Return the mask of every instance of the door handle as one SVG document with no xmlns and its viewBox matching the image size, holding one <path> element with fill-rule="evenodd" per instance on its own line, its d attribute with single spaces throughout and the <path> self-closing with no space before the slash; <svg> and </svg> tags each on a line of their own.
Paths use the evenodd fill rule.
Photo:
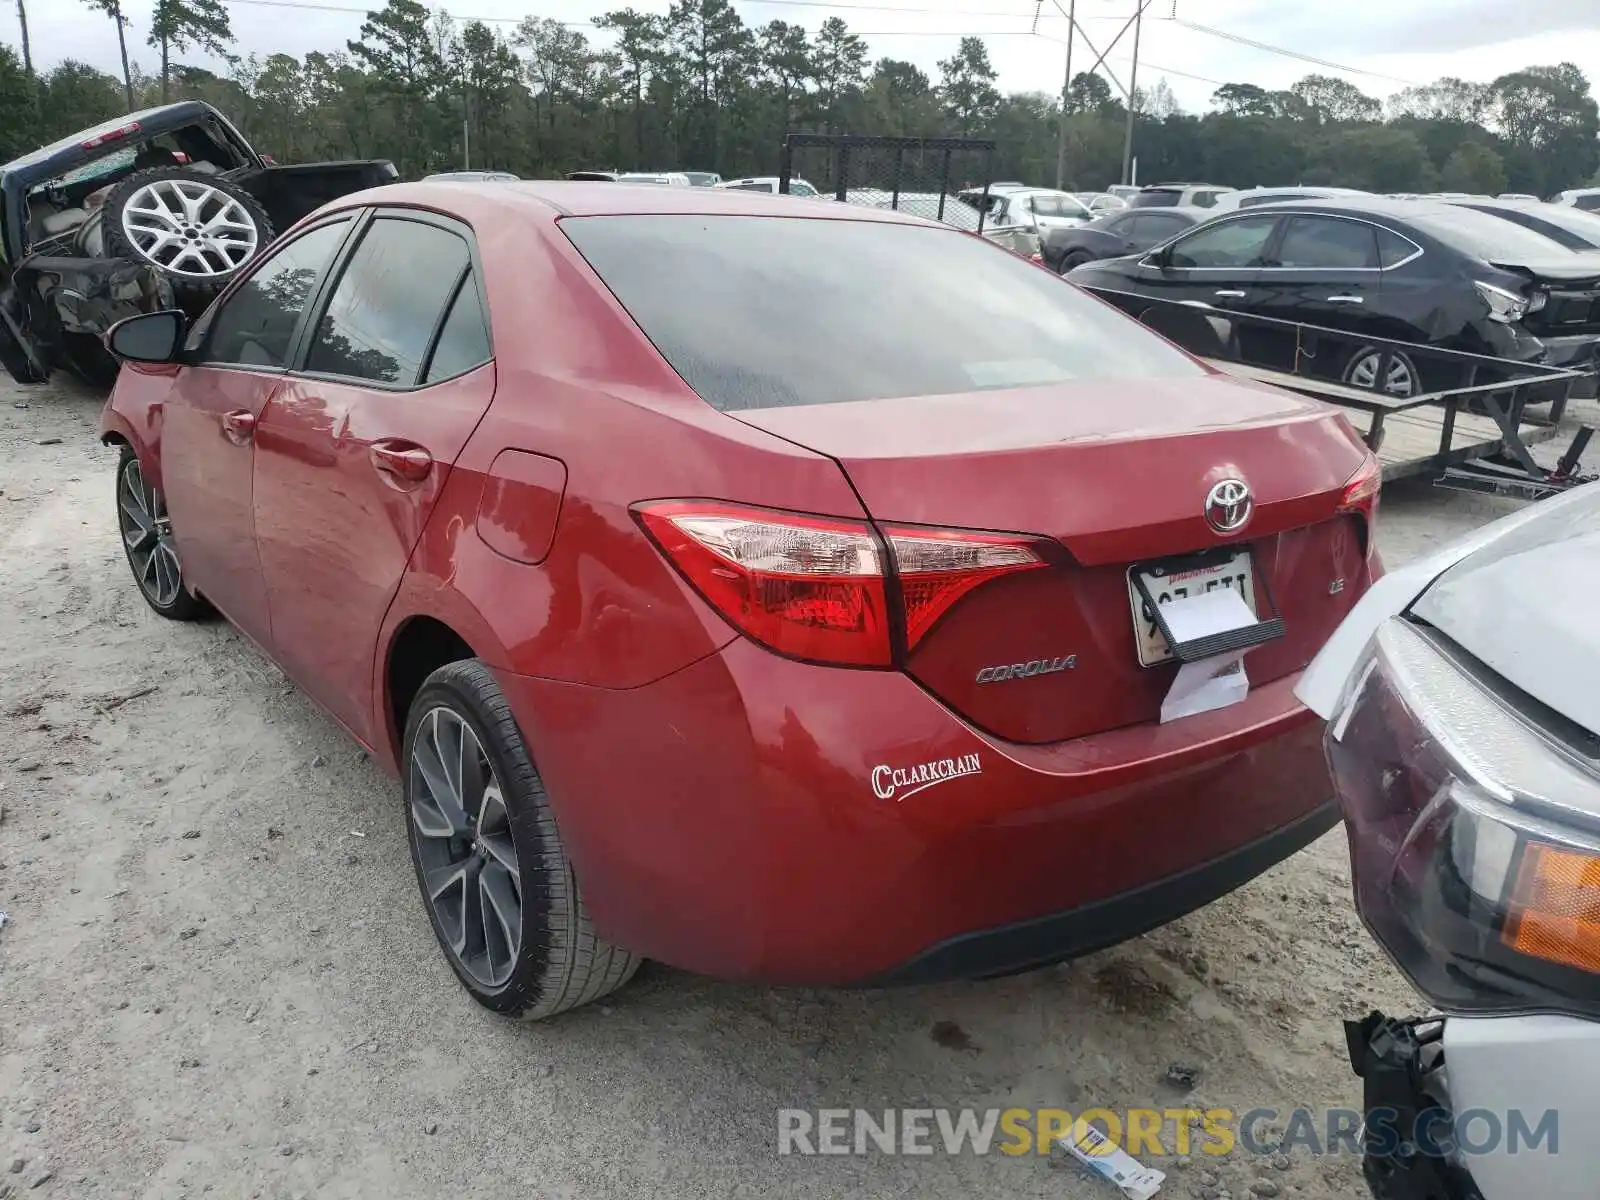
<svg viewBox="0 0 1600 1200">
<path fill-rule="evenodd" d="M 1364 304 L 1364 298 L 1358 295 L 1341 294 L 1325 297 L 1325 303 L 1348 304 Z"/>
<path fill-rule="evenodd" d="M 257 422 L 257 415 L 247 410 L 235 410 L 223 414 L 220 419 L 220 425 L 225 437 L 236 445 L 244 445 L 252 439 Z"/>
<path fill-rule="evenodd" d="M 386 440 L 375 443 L 370 450 L 372 464 L 379 472 L 409 483 L 420 483 L 429 477 L 433 463 L 432 455 L 425 449 L 412 443 L 395 440 Z"/>
<path fill-rule="evenodd" d="M 1247 294 L 1244 290 L 1216 290 L 1213 295 L 1220 298 L 1245 298 Z"/>
</svg>

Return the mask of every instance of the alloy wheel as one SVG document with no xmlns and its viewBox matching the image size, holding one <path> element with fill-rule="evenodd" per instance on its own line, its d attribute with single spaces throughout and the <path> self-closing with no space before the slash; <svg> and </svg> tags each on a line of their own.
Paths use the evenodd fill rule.
<svg viewBox="0 0 1600 1200">
<path fill-rule="evenodd" d="M 163 498 L 157 490 L 146 482 L 137 458 L 129 458 L 121 472 L 118 488 L 119 525 L 132 569 L 141 588 L 155 607 L 167 610 L 177 601 L 182 585 L 181 568 Z"/>
<path fill-rule="evenodd" d="M 510 827 L 510 816 L 499 780 L 472 726 L 453 710 L 440 705 L 424 715 L 413 741 L 408 766 L 407 792 L 424 891 L 445 944 L 464 970 L 483 987 L 496 988 L 508 981 L 521 955 L 523 904 L 518 858 Z"/>
<path fill-rule="evenodd" d="M 174 274 L 204 279 L 229 274 L 251 259 L 259 245 L 259 229 L 240 199 L 214 186 L 192 179 L 157 179 L 135 190 L 122 209 L 122 230 L 134 247 L 151 262 Z"/>
<path fill-rule="evenodd" d="M 1377 382 L 1381 353 L 1374 351 L 1360 357 L 1352 364 L 1347 373 L 1347 381 L 1353 386 L 1369 390 L 1380 390 L 1392 396 L 1410 397 L 1415 389 L 1415 379 L 1411 362 L 1401 355 L 1392 356 L 1381 390 Z"/>
</svg>

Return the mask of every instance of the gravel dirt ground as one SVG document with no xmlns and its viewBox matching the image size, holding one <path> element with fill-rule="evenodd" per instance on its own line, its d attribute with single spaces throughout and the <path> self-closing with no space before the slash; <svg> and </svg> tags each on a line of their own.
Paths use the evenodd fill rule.
<svg viewBox="0 0 1600 1200">
<path fill-rule="evenodd" d="M 10 920 L 0 931 L 0 1194 L 85 1197 L 646 1197 L 1117 1197 L 1112 1185 L 1037 1157 L 778 1157 L 776 1109 L 837 1106 L 1288 1107 L 1357 1104 L 1338 1022 L 1373 1005 L 1411 1011 L 1417 1002 L 1366 936 L 1351 907 L 1343 835 L 1337 831 L 1236 893 L 1153 934 L 1081 961 L 1002 981 L 873 993 L 777 990 L 723 984 L 650 965 L 615 998 L 544 1024 L 511 1024 L 478 1009 L 456 984 L 433 942 L 408 859 L 396 787 L 270 664 L 224 624 L 169 625 L 146 609 L 126 571 L 113 525 L 113 455 L 94 438 L 100 397 L 67 382 L 24 390 L 5 384 L 0 391 L 0 901 Z M 1364 1195 L 1356 1162 L 1297 1152 L 1274 1163 L 1239 1153 L 1221 1160 L 1144 1156 L 1170 1172 L 1162 1196 L 1348 1198 Z M 1519 505 L 1413 487 L 1386 492 L 1380 537 L 1393 564 Z M 1164 1081 L 1174 1062 L 1199 1068 L 1197 1086 L 1183 1094 Z"/>
</svg>

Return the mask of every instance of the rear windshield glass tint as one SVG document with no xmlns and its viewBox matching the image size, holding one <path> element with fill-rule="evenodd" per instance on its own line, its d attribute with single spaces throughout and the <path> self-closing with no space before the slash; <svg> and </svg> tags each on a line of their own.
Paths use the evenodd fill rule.
<svg viewBox="0 0 1600 1200">
<path fill-rule="evenodd" d="M 1447 245 L 1480 259 L 1514 261 L 1519 258 L 1531 260 L 1560 258 L 1569 253 L 1567 249 L 1549 237 L 1506 220 L 1467 208 L 1453 207 L 1448 211 L 1406 214 L 1406 219 Z"/>
<path fill-rule="evenodd" d="M 560 226 L 675 370 L 709 403 L 724 411 L 953 393 L 1054 384 L 1070 380 L 1194 376 L 1204 373 L 1194 362 L 1132 321 L 1023 259 L 969 234 L 919 226 L 836 220 L 726 216 L 649 215 L 565 219 Z"/>
</svg>

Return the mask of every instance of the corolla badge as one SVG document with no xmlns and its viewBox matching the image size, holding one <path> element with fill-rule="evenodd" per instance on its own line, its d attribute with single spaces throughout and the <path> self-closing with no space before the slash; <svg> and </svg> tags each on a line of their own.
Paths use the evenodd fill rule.
<svg viewBox="0 0 1600 1200">
<path fill-rule="evenodd" d="M 1244 481 L 1234 478 L 1226 478 L 1213 485 L 1206 496 L 1204 512 L 1208 524 L 1218 533 L 1232 533 L 1242 528 L 1249 520 L 1253 511 L 1253 501 L 1250 488 Z"/>
<path fill-rule="evenodd" d="M 970 753 L 957 757 L 939 759 L 904 768 L 895 768 L 885 764 L 876 765 L 871 772 L 872 789 L 877 797 L 884 800 L 894 799 L 901 801 L 919 792 L 951 780 L 982 773 L 979 753 Z"/>
</svg>

